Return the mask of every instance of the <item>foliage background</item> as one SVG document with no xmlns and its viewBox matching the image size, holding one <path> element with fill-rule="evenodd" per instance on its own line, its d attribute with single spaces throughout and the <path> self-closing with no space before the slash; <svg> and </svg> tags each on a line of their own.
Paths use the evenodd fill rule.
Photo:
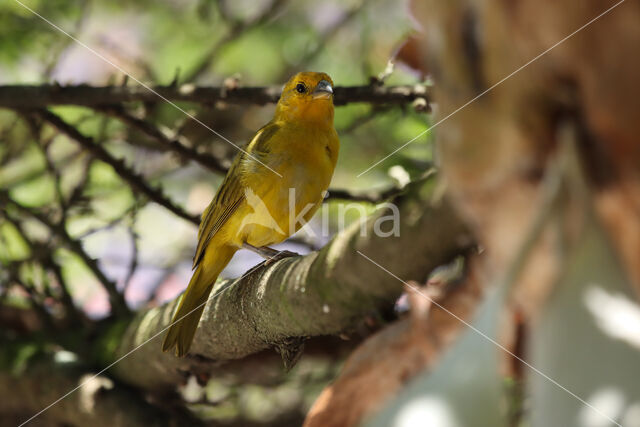
<svg viewBox="0 0 640 427">
<path fill-rule="evenodd" d="M 73 34 L 142 81 L 168 84 L 177 76 L 186 75 L 200 63 L 203 52 L 225 40 L 205 72 L 194 81 L 200 84 L 221 85 L 229 76 L 238 76 L 242 85 L 269 85 L 285 81 L 290 74 L 302 69 L 327 71 L 338 85 L 363 84 L 384 69 L 394 49 L 410 26 L 404 6 L 387 2 L 284 2 L 263 25 L 257 25 L 226 41 L 235 21 L 250 21 L 264 9 L 271 10 L 270 2 L 231 2 L 220 4 L 211 1 L 109 2 L 62 1 L 33 3 L 38 12 L 61 27 L 77 29 Z M 93 161 L 88 174 L 88 211 L 75 210 L 67 223 L 72 236 L 81 237 L 90 256 L 99 259 L 108 276 L 123 286 L 132 249 L 127 229 L 131 224 L 139 240 L 140 263 L 125 296 L 135 306 L 145 302 L 151 293 L 158 292 L 157 303 L 173 298 L 190 276 L 190 260 L 196 239 L 196 228 L 154 205 L 142 206 L 109 166 Z M 122 75 L 115 68 L 60 33 L 16 3 L 6 2 L 1 7 L 0 83 L 33 84 L 54 81 L 61 84 L 84 83 L 99 85 L 121 81 Z M 210 200 L 222 179 L 197 166 L 180 164 L 172 154 L 154 152 L 139 135 L 130 132 L 115 120 L 95 115 L 91 110 L 77 107 L 59 107 L 53 110 L 63 118 L 78 124 L 79 130 L 104 142 L 111 152 L 124 158 L 165 190 L 168 196 L 194 214 L 199 214 Z M 354 189 L 384 189 L 394 182 L 386 173 L 391 162 L 360 178 L 354 177 L 374 159 L 387 154 L 398 141 L 408 141 L 423 130 L 428 118 L 407 108 L 390 108 L 376 113 L 376 121 L 370 120 L 375 106 L 356 104 L 337 108 L 336 123 L 343 144 L 333 186 Z M 34 208 L 55 203 L 54 178 L 45 172 L 47 162 L 23 123 L 15 123 L 16 114 L 2 111 L 4 163 L 0 177 L 16 199 Z M 255 107 L 225 105 L 221 111 L 213 109 L 198 112 L 211 127 L 242 146 L 273 114 L 273 106 Z M 171 128 L 182 125 L 185 133 L 219 157 L 232 158 L 236 150 L 168 104 L 159 103 L 153 107 L 153 118 Z M 95 281 L 73 255 L 61 250 L 65 272 L 74 290 L 74 295 L 95 317 L 109 313 L 102 287 L 88 284 Z M 61 192 L 68 194 L 81 176 L 86 159 L 74 153 L 74 144 L 50 133 L 43 138 L 53 138 L 48 151 L 53 164 L 66 164 L 61 177 Z M 394 161 L 413 173 L 432 157 L 426 136 Z M 252 254 L 238 253 L 223 275 L 237 276 L 259 260 Z M 2 256 L 8 260 L 25 254 L 16 238 L 8 238 Z M 415 77 L 399 69 L 389 78 L 388 83 L 415 83 Z M 348 211 L 352 220 L 358 216 L 355 210 Z M 194 112 L 193 105 L 180 105 Z M 11 233 L 5 224 L 3 235 Z"/>
<path fill-rule="evenodd" d="M 294 72 L 307 69 L 326 71 L 339 86 L 368 84 L 371 77 L 381 73 L 411 25 L 405 5 L 397 2 L 180 1 L 100 2 L 89 0 L 28 1 L 27 5 L 144 83 L 168 84 L 174 81 L 218 86 L 235 77 L 244 86 L 280 85 Z M 66 229 L 98 263 L 107 278 L 115 282 L 131 309 L 155 306 L 177 297 L 190 278 L 197 228 L 136 194 L 110 166 L 92 158 L 65 136 L 45 126 L 38 138 L 20 112 L 0 110 L 0 186 L 8 191 L 11 198 L 26 207 L 60 218 L 64 209 Z M 122 73 L 12 0 L 0 3 L 0 84 L 122 84 Z M 353 104 L 337 108 L 335 121 L 343 146 L 332 186 L 354 190 L 384 190 L 397 181 L 386 172 L 396 164 L 401 176 L 420 173 L 432 159 L 430 142 L 425 136 L 396 158 L 361 178 L 355 176 L 375 159 L 424 130 L 429 116 L 415 111 L 410 105 L 397 107 Z M 123 125 L 118 120 L 87 108 L 63 106 L 51 110 L 121 158 L 190 213 L 198 215 L 210 201 L 223 177 L 192 163 L 184 163 L 174 154 L 159 150 L 143 135 Z M 210 381 L 206 389 L 208 417 L 233 418 L 241 411 L 247 419 L 267 421 L 297 408 L 303 414 L 340 365 L 312 355 L 302 361 L 291 375 L 267 387 L 236 384 L 237 380 L 221 378 Z M 0 219 L 0 260 L 3 298 L 11 305 L 29 306 L 29 288 L 42 295 L 42 306 L 55 315 L 60 309 L 56 300 L 56 281 L 33 255 L 34 249 L 12 222 Z M 103 319 L 111 313 L 107 293 L 85 263 L 36 220 L 8 210 L 29 239 L 46 245 L 57 263 L 75 304 L 92 320 Z M 241 146 L 273 115 L 274 106 L 222 105 L 202 106 L 178 103 L 183 108 Z M 134 107 L 156 123 L 187 136 L 196 146 L 220 159 L 232 160 L 236 150 L 170 105 L 160 102 Z M 221 276 L 235 278 L 260 261 L 255 255 L 241 250 Z M 398 69 L 386 80 L 386 84 L 415 83 L 420 80 L 407 69 Z M 306 244 L 285 244 L 281 246 L 304 253 L 327 242 L 330 234 Z M 372 205 L 364 203 L 361 211 L 350 209 L 346 215 L 350 222 L 359 220 L 362 212 L 373 213 Z M 204 392 L 190 380 L 185 393 L 197 402 Z M 38 344 L 30 343 L 19 351 L 25 359 L 36 352 Z M 334 218 L 340 201 L 328 203 L 329 218 Z M 67 200 L 76 192 L 74 203 L 61 209 L 60 200 Z M 18 276 L 25 288 L 11 285 Z M 18 371 L 21 358 L 10 362 Z M 8 267 L 18 265 L 18 271 L 8 272 Z M 333 231 L 339 226 L 332 220 Z"/>
<path fill-rule="evenodd" d="M 246 287 L 221 294 L 226 307 L 207 306 L 195 357 L 178 361 L 148 345 L 53 408 L 46 416 L 69 423 L 98 425 L 116 414 L 131 425 L 209 422 L 213 425 L 298 425 L 306 418 L 307 427 L 332 425 L 402 425 L 583 426 L 639 425 L 640 391 L 638 384 L 640 249 L 640 151 L 637 141 L 640 98 L 637 19 L 640 9 L 633 1 L 540 2 L 524 0 L 508 5 L 500 1 L 322 2 L 304 1 L 55 1 L 33 0 L 27 4 L 142 81 L 153 85 L 278 86 L 299 69 L 328 71 L 338 87 L 359 86 L 372 91 L 402 84 L 428 91 L 428 114 L 416 104 L 354 103 L 337 107 L 335 121 L 343 145 L 332 188 L 348 192 L 324 204 L 332 219 L 330 234 L 312 240 L 299 235 L 281 247 L 310 255 L 286 260 L 239 283 Z M 31 111 L 0 108 L 0 411 L 11 426 L 19 423 L 165 326 L 172 300 L 188 282 L 197 228 L 131 188 L 122 175 Z M 12 0 L 0 3 L 0 96 L 8 85 L 30 84 L 52 92 L 44 83 L 135 86 L 121 73 Z M 191 215 L 198 215 L 213 196 L 223 176 L 182 158 L 101 108 L 54 106 L 48 109 L 123 161 Z M 373 193 L 376 201 L 394 195 L 402 213 L 402 238 L 381 241 L 339 232 L 335 219 L 348 198 Z M 237 150 L 164 102 L 128 103 L 129 110 L 225 166 Z M 179 106 L 228 138 L 242 145 L 273 115 L 273 105 L 180 102 Z M 113 282 L 137 317 L 111 314 L 107 282 Z M 241 250 L 222 275 L 235 279 L 260 261 Z M 325 308 L 314 290 L 341 289 L 329 317 L 312 317 Z M 351 224 L 367 213 L 369 226 L 377 213 L 372 203 L 359 203 L 348 214 Z M 243 304 L 255 302 L 260 286 L 280 296 L 245 313 Z M 360 172 L 417 135 L 417 140 L 361 177 Z M 249 344 L 217 349 L 213 344 L 227 333 Z M 278 321 L 286 304 L 304 315 L 296 322 Z M 427 131 L 433 117 L 448 117 L 433 136 Z M 214 360 L 218 350 L 243 355 L 237 360 Z M 612 57 L 625 59 L 624 67 L 611 67 Z M 388 60 L 396 56 L 396 68 L 388 74 Z M 273 325 L 246 322 L 261 316 Z M 435 165 L 438 179 L 424 176 Z M 288 373 L 282 361 L 296 365 Z"/>
</svg>

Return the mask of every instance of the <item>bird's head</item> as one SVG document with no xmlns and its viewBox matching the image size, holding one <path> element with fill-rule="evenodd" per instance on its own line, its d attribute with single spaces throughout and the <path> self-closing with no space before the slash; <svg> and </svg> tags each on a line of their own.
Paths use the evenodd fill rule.
<svg viewBox="0 0 640 427">
<path fill-rule="evenodd" d="M 320 125 L 332 125 L 334 112 L 333 103 L 333 83 L 330 77 L 326 73 L 312 72 L 300 72 L 293 76 L 285 85 L 276 109 L 276 118 L 304 123 L 314 123 Z"/>
</svg>

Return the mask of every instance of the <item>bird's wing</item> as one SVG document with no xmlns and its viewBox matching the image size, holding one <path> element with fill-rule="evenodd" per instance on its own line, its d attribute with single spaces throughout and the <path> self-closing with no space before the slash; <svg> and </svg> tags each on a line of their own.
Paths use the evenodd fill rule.
<svg viewBox="0 0 640 427">
<path fill-rule="evenodd" d="M 243 202 L 245 198 L 244 184 L 242 179 L 243 169 L 243 163 L 254 156 L 261 157 L 268 153 L 268 140 L 272 138 L 279 128 L 277 124 L 269 123 L 258 131 L 248 146 L 246 151 L 241 152 L 234 161 L 216 195 L 203 214 L 198 233 L 198 242 L 192 268 L 196 268 L 202 259 L 207 246 L 211 240 Z"/>
</svg>

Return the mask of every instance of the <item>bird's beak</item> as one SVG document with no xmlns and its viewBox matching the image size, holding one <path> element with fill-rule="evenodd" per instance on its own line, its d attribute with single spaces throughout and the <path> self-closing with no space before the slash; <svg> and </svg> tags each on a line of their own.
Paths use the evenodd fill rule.
<svg viewBox="0 0 640 427">
<path fill-rule="evenodd" d="M 313 99 L 330 99 L 333 94 L 333 89 L 330 83 L 325 80 L 321 80 L 317 85 L 313 93 Z"/>
</svg>

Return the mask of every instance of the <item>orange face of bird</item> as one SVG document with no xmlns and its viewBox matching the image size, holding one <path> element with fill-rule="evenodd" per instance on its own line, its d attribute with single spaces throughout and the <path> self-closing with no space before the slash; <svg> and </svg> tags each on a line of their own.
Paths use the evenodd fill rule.
<svg viewBox="0 0 640 427">
<path fill-rule="evenodd" d="M 310 72 L 300 72 L 291 78 L 284 87 L 276 111 L 276 117 L 284 118 L 298 122 L 314 123 L 321 124 L 332 124 L 333 120 L 333 83 L 330 77 L 326 73 Z"/>
</svg>

